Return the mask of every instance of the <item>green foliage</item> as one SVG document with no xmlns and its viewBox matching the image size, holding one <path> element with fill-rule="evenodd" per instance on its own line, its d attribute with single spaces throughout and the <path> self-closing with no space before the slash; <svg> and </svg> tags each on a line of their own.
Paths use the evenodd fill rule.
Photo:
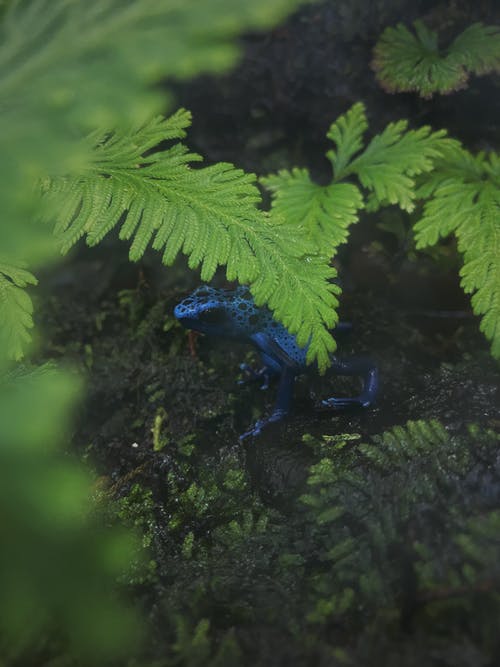
<svg viewBox="0 0 500 667">
<path fill-rule="evenodd" d="M 134 484 L 128 495 L 119 498 L 111 507 L 111 514 L 116 516 L 119 520 L 121 525 L 140 535 L 141 541 L 135 545 L 134 554 L 130 558 L 127 570 L 122 580 L 129 585 L 142 585 L 156 581 L 156 572 L 157 566 L 156 562 L 152 557 L 152 548 L 156 523 L 154 513 L 154 502 L 151 491 L 143 488 L 138 484 Z"/>
<path fill-rule="evenodd" d="M 468 472 L 473 465 L 473 457 L 462 439 L 450 436 L 439 422 L 416 421 L 374 437 L 372 443 L 359 446 L 356 459 L 349 451 L 325 458 L 311 467 L 308 482 L 310 491 L 301 498 L 309 511 L 311 550 L 323 565 L 322 574 L 315 572 L 310 581 L 312 607 L 308 619 L 313 623 L 325 624 L 332 618 L 341 618 L 347 614 L 370 615 L 387 608 L 406 610 L 399 605 L 417 606 L 440 601 L 442 597 L 451 598 L 451 607 L 458 593 L 472 601 L 482 581 L 491 583 L 484 590 L 493 590 L 498 577 L 498 535 L 494 532 L 498 521 L 498 511 L 488 512 L 480 522 L 466 518 L 471 502 L 480 514 L 483 510 L 484 499 L 463 498 Z M 480 435 L 477 430 L 470 431 L 483 449 L 492 452 L 498 445 L 498 437 L 491 432 Z M 435 615 L 443 612 L 437 607 L 429 612 Z M 454 608 L 464 604 L 460 599 Z"/>
<path fill-rule="evenodd" d="M 482 317 L 481 329 L 492 344 L 492 354 L 500 359 L 500 157 L 495 153 L 480 153 L 474 156 L 464 149 L 455 147 L 447 151 L 445 158 L 438 163 L 435 173 L 424 179 L 418 194 L 426 200 L 422 217 L 415 225 L 417 248 L 435 245 L 439 239 L 453 233 L 457 238 L 459 250 L 462 254 L 464 264 L 460 273 L 462 286 L 465 292 L 473 295 L 471 300 L 473 311 Z"/>
<path fill-rule="evenodd" d="M 155 499 L 158 541 L 153 542 L 161 584 L 156 599 L 165 614 L 158 621 L 165 647 L 165 664 L 191 665 L 210 664 L 227 640 L 229 653 L 238 655 L 238 638 L 244 658 L 256 661 L 272 646 L 274 662 L 294 661 L 310 665 L 318 655 L 331 656 L 333 649 L 343 648 L 353 665 L 367 664 L 358 653 L 363 642 L 368 642 L 368 652 L 380 651 L 379 635 L 387 637 L 392 649 L 398 642 L 423 644 L 421 664 L 438 648 L 442 651 L 455 645 L 457 632 L 480 646 L 484 663 L 495 652 L 496 620 L 500 611 L 497 591 L 499 583 L 498 498 L 500 478 L 490 464 L 498 454 L 499 435 L 474 427 L 460 437 L 436 421 L 416 421 L 392 429 L 361 444 L 358 434 L 326 435 L 316 442 L 312 435 L 304 438 L 312 455 L 305 494 L 266 508 L 250 483 L 237 453 L 228 446 L 210 454 L 198 445 L 195 457 L 176 452 L 167 476 L 167 494 L 162 486 Z M 286 475 L 286 463 L 298 463 L 296 450 L 289 448 L 277 465 L 278 472 Z M 126 503 L 149 515 L 148 508 L 133 490 Z M 408 624 L 409 630 L 401 631 L 401 624 Z"/>
<path fill-rule="evenodd" d="M 226 633 L 218 647 L 214 650 L 210 636 L 210 621 L 204 617 L 192 628 L 181 615 L 176 620 L 176 640 L 172 647 L 172 655 L 165 663 L 166 667 L 181 665 L 185 667 L 235 667 L 241 663 L 242 656 L 237 642 L 232 631 Z"/>
<path fill-rule="evenodd" d="M 0 651 L 2 664 L 104 664 L 127 661 L 136 650 L 142 624 L 136 613 L 119 599 L 116 580 L 138 582 L 136 574 L 127 570 L 141 552 L 129 534 L 106 526 L 92 499 L 94 481 L 80 465 L 61 451 L 61 444 L 69 438 L 71 409 L 78 392 L 74 375 L 44 366 L 32 371 L 19 367 L 13 371 L 11 361 L 23 355 L 30 330 L 32 306 L 25 288 L 37 282 L 25 266 L 34 269 L 54 260 L 56 245 L 50 226 L 39 224 L 39 217 L 47 219 L 54 210 L 72 205 L 74 193 L 62 191 L 71 180 L 84 190 L 87 205 L 96 191 L 84 188 L 87 176 L 95 168 L 96 140 L 108 149 L 129 126 L 150 128 L 156 143 L 156 124 L 148 120 L 173 104 L 165 79 L 184 78 L 205 71 L 221 71 L 235 62 L 238 52 L 233 40 L 243 29 L 267 27 L 297 5 L 293 0 L 255 0 L 182 0 L 7 0 L 0 8 L 0 200 L 2 212 L 0 227 L 0 457 L 1 470 L 0 501 L 2 551 L 0 555 Z M 101 205 L 110 199 L 101 178 Z M 52 196 L 41 197 L 41 191 L 52 182 Z M 97 128 L 116 128 L 116 134 L 99 132 Z M 77 211 L 81 223 L 86 211 Z M 177 153 L 182 164 L 183 148 Z M 224 181 L 224 168 L 217 174 Z M 125 157 L 135 154 L 131 147 Z"/>
<path fill-rule="evenodd" d="M 219 469 L 204 465 L 199 451 L 192 457 L 193 450 L 185 451 L 185 443 L 181 441 L 178 446 L 178 453 L 179 470 L 167 474 L 166 485 L 172 498 L 176 499 L 175 506 L 170 509 L 168 527 L 171 532 L 183 535 L 181 549 L 184 557 L 189 556 L 198 549 L 197 538 L 200 534 L 199 530 L 186 532 L 186 527 L 204 523 L 212 517 L 217 517 L 216 526 L 211 527 L 222 541 L 233 542 L 246 536 L 259 526 L 261 508 L 254 497 L 248 508 L 240 501 L 248 495 L 247 480 L 235 457 L 229 457 Z M 229 531 L 225 538 L 222 533 Z"/>
<path fill-rule="evenodd" d="M 328 363 L 328 353 L 335 348 L 327 329 L 334 327 L 337 286 L 327 282 L 335 273 L 328 265 L 328 258 L 318 253 L 312 242 L 294 226 L 294 222 L 269 217 L 256 207 L 261 198 L 253 175 L 245 173 L 229 164 L 223 163 L 192 170 L 190 162 L 202 160 L 179 142 L 164 150 L 150 151 L 164 141 L 184 138 L 191 114 L 181 110 L 168 119 L 157 118 L 130 132 L 94 133 L 89 138 L 89 153 L 94 157 L 84 172 L 73 177 L 62 177 L 46 181 L 46 216 L 50 222 L 55 219 L 55 233 L 65 251 L 84 235 L 89 245 L 97 244 L 114 226 L 119 225 L 121 239 L 132 239 L 130 256 L 134 261 L 142 257 L 148 245 L 162 252 L 164 264 L 171 264 L 181 250 L 188 256 L 191 269 L 201 266 L 201 278 L 206 281 L 211 279 L 219 265 L 226 265 L 227 279 L 249 284 L 257 304 L 267 304 L 304 346 L 311 339 L 310 359 L 316 358 L 323 369 Z"/>
<path fill-rule="evenodd" d="M 38 205 L 35 188 L 36 179 L 51 174 L 79 173 L 87 163 L 86 145 L 78 141 L 78 132 L 142 122 L 172 104 L 172 96 L 164 84 L 160 87 L 151 85 L 167 78 L 186 78 L 202 72 L 223 70 L 234 64 L 239 54 L 233 39 L 244 29 L 267 27 L 281 18 L 298 4 L 295 0 L 257 1 L 250 3 L 239 0 L 142 0 L 131 2 L 120 0 L 15 0 L 7 3 L 1 16 L 0 95 L 3 101 L 0 117 L 0 198 L 3 214 L 10 224 L 34 212 Z"/>
<path fill-rule="evenodd" d="M 349 226 L 358 220 L 358 212 L 363 206 L 363 199 L 358 187 L 349 183 L 333 183 L 328 186 L 321 186 L 311 181 L 307 169 L 294 168 L 290 171 L 284 170 L 261 180 L 273 194 L 273 210 L 278 215 L 282 215 L 299 229 L 303 227 L 314 242 L 325 250 L 329 249 L 333 253 L 337 247 L 347 240 Z"/>
<path fill-rule="evenodd" d="M 8 225 L 3 219 L 0 223 L 0 247 L 2 251 L 0 258 L 0 373 L 6 361 L 18 360 L 23 357 L 31 339 L 30 331 L 33 326 L 33 305 L 27 288 L 37 284 L 37 279 L 26 267 L 50 261 L 57 252 L 55 239 L 48 229 L 39 224 L 35 225 L 21 220 L 16 224 Z"/>
<path fill-rule="evenodd" d="M 428 602 L 453 599 L 475 594 L 483 594 L 494 590 L 500 580 L 499 554 L 500 550 L 500 510 L 489 510 L 482 516 L 466 521 L 454 538 L 453 566 L 447 570 L 442 567 L 442 563 L 436 562 L 424 544 L 414 544 L 418 557 L 415 567 L 422 587 L 420 595 L 422 602 Z"/>
<path fill-rule="evenodd" d="M 129 212 L 129 226 L 124 226 L 123 235 L 132 234 L 130 227 L 141 215 L 141 225 L 132 254 L 140 257 L 147 242 L 147 227 L 157 209 L 161 190 L 152 193 L 145 180 L 140 188 L 137 173 L 121 174 L 131 191 L 120 191 L 91 178 L 103 153 L 105 162 L 117 148 L 126 169 L 135 147 L 126 145 L 127 127 L 142 127 L 142 148 L 153 137 L 162 140 L 182 130 L 188 115 L 176 115 L 180 125 L 174 133 L 173 122 L 160 129 L 161 121 L 149 120 L 173 103 L 167 85 L 151 85 L 166 78 L 186 78 L 202 72 L 225 70 L 236 61 L 239 51 L 233 40 L 244 29 L 261 29 L 276 22 L 299 4 L 298 0 L 281 0 L 248 2 L 227 0 L 144 0 L 124 3 L 120 0 L 98 0 L 55 3 L 48 0 L 15 0 L 6 4 L 1 16 L 0 95 L 3 101 L 0 113 L 0 196 L 3 218 L 0 228 L 3 255 L 16 265 L 44 263 L 54 253 L 46 228 L 34 229 L 30 221 L 39 216 L 41 206 L 39 183 L 51 179 L 54 190 L 61 188 L 60 196 L 51 200 L 63 217 L 80 195 L 85 204 L 64 239 L 68 246 L 84 232 L 77 226 L 96 225 L 88 240 L 94 242 L 118 221 L 113 216 L 135 196 L 135 212 Z M 205 197 L 212 186 L 216 189 L 199 215 L 207 213 L 219 195 L 248 200 L 240 206 L 243 227 L 258 216 L 247 212 L 253 195 L 249 177 L 225 164 L 204 170 L 183 191 L 179 180 L 179 208 L 187 212 L 186 197 L 203 181 Z M 29 299 L 1 275 L 1 308 L 9 325 L 7 356 L 18 358 L 23 352 L 31 317 Z M 183 239 L 195 265 L 205 258 L 207 272 L 215 270 L 204 251 L 196 258 L 207 239 L 202 240 L 194 250 L 190 238 Z M 172 179 L 182 170 L 184 148 L 179 147 L 177 157 L 180 162 L 175 173 L 175 148 L 169 153 Z M 274 290 L 268 275 L 256 290 L 257 299 L 263 299 Z M 267 263 L 272 264 L 280 238 L 260 221 L 269 234 L 268 245 L 274 249 Z M 325 306 L 317 299 L 314 314 L 319 306 L 325 314 L 333 299 L 328 287 Z M 257 275 L 256 260 L 251 268 L 232 270 L 233 274 Z M 107 219 L 89 220 L 86 216 L 106 211 Z M 295 253 L 295 274 L 306 256 Z M 78 182 L 77 192 L 68 192 L 63 185 Z M 317 280 L 321 282 L 326 271 L 317 266 Z M 298 317 L 290 317 L 290 325 L 299 329 Z M 180 249 L 172 238 L 173 256 Z M 306 341 L 310 327 L 299 334 Z M 153 206 L 143 214 L 142 203 Z M 91 131 L 90 139 L 82 142 L 82 136 Z M 323 333 L 324 345 L 333 346 Z M 151 164 L 149 186 L 154 178 Z M 12 342 L 14 328 L 19 339 Z M 241 241 L 251 245 L 253 237 Z M 110 127 L 118 129 L 108 137 Z M 168 221 L 163 230 L 168 237 Z M 232 255 L 236 266 L 240 258 Z M 93 150 L 100 141 L 100 151 Z"/>
<path fill-rule="evenodd" d="M 31 370 L 20 366 L 14 370 L 6 371 L 4 367 L 0 379 L 0 441 L 2 445 L 1 453 L 7 453 L 9 448 L 17 452 L 16 456 L 22 457 L 23 452 L 36 453 L 37 448 L 55 449 L 62 434 L 67 430 L 71 416 L 72 407 L 78 392 L 78 382 L 68 374 L 59 371 L 47 364 Z M 22 419 L 28 405 L 30 406 L 30 419 Z"/>
<path fill-rule="evenodd" d="M 440 48 L 438 42 L 438 34 L 427 28 L 423 22 L 418 20 L 414 22 L 415 34 L 402 24 L 387 28 L 381 36 L 374 50 L 374 59 L 372 65 L 381 86 L 388 92 L 407 92 L 414 91 L 424 98 L 431 98 L 435 93 L 448 94 L 466 86 L 470 73 L 481 75 L 500 70 L 500 33 L 497 27 L 475 23 L 459 34 L 447 48 Z"/>
<path fill-rule="evenodd" d="M 400 121 L 389 124 L 384 131 L 365 144 L 363 136 L 368 126 L 364 104 L 358 103 L 332 123 L 327 136 L 336 146 L 326 154 L 332 165 L 333 177 L 330 185 L 320 186 L 312 181 L 306 169 L 283 170 L 260 180 L 271 191 L 273 199 L 272 210 L 273 214 L 284 217 L 289 224 L 300 230 L 304 229 L 308 237 L 327 255 L 333 255 L 337 247 L 347 239 L 349 226 L 358 220 L 358 211 L 367 205 L 372 211 L 386 204 L 395 204 L 407 211 L 413 210 L 415 195 L 415 176 L 432 170 L 434 161 L 442 155 L 445 147 L 453 142 L 445 137 L 445 132 L 431 132 L 429 126 L 407 131 L 407 121 Z M 342 182 L 355 176 L 363 187 L 350 182 Z"/>
<path fill-rule="evenodd" d="M 432 132 L 428 126 L 408 131 L 406 121 L 391 123 L 379 134 L 365 144 L 363 136 L 368 126 L 364 104 L 357 103 L 331 125 L 327 136 L 335 145 L 327 154 L 333 170 L 332 182 L 327 185 L 318 185 L 312 181 L 307 169 L 282 170 L 276 174 L 260 179 L 272 195 L 272 216 L 283 218 L 290 227 L 302 234 L 317 247 L 318 251 L 328 257 L 334 255 L 338 246 L 347 240 L 350 226 L 358 220 L 359 211 L 366 206 L 370 211 L 375 211 L 382 206 L 392 204 L 411 212 L 415 205 L 416 176 L 432 171 L 435 161 L 443 155 L 446 149 L 457 143 L 447 138 L 444 131 Z M 317 356 L 320 368 L 325 369 L 327 359 L 313 336 L 311 341 L 310 358 Z M 361 186 L 345 180 L 357 178 Z M 311 310 L 310 317 L 315 317 L 315 313 Z"/>
<path fill-rule="evenodd" d="M 4 262 L 0 262 L 0 320 L 3 324 L 0 328 L 0 348 L 5 358 L 18 360 L 22 358 L 24 351 L 24 347 L 30 340 L 29 330 L 33 327 L 32 314 L 33 310 L 32 301 L 24 289 L 27 285 L 34 285 L 38 282 L 35 277 L 23 268 Z"/>
<path fill-rule="evenodd" d="M 114 596 L 115 578 L 125 573 L 132 554 L 133 540 L 120 530 L 103 531 L 91 499 L 93 482 L 82 468 L 60 453 L 60 443 L 67 434 L 74 401 L 79 391 L 75 377 L 47 366 L 32 370 L 16 369 L 0 378 L 0 463 L 2 474 L 0 489 L 1 534 L 0 583 L 2 590 L 0 605 L 0 651 L 5 664 L 41 664 L 56 645 L 58 653 L 79 657 L 83 664 L 101 664 L 111 656 L 125 655 L 136 646 L 140 625 L 138 617 Z"/>
<path fill-rule="evenodd" d="M 427 125 L 416 130 L 407 130 L 407 121 L 399 121 L 389 124 L 381 134 L 375 136 L 363 152 L 351 162 L 345 174 L 355 174 L 363 185 L 370 193 L 368 200 L 368 208 L 373 212 L 383 205 L 396 205 L 409 212 L 414 209 L 415 189 L 415 176 L 432 171 L 434 167 L 434 160 L 441 156 L 446 146 L 452 144 L 453 140 L 443 138 L 447 135 L 444 131 L 432 132 Z"/>
<path fill-rule="evenodd" d="M 442 132 L 432 132 L 426 127 L 408 131 L 406 121 L 391 123 L 364 147 L 363 135 L 368 126 L 363 105 L 358 103 L 332 125 L 327 136 L 336 144 L 327 154 L 333 169 L 332 183 L 325 186 L 315 184 L 305 169 L 285 170 L 262 179 L 273 195 L 273 212 L 307 233 L 309 238 L 328 254 L 333 254 L 338 245 L 347 239 L 349 228 L 358 218 L 358 211 L 364 207 L 374 212 L 384 205 L 395 204 L 409 213 L 414 210 L 416 201 L 424 201 L 424 213 L 415 228 L 418 249 L 435 244 L 439 238 L 454 233 L 458 240 L 458 247 L 464 258 L 464 266 L 461 271 L 462 285 L 466 293 L 473 293 L 472 306 L 475 313 L 482 316 L 481 329 L 492 343 L 492 355 L 500 358 L 500 249 L 498 244 L 500 195 L 500 160 L 495 153 L 473 156 Z M 359 186 L 344 180 L 355 176 L 368 194 L 365 198 Z"/>
<path fill-rule="evenodd" d="M 363 137 L 368 127 L 368 123 L 365 106 L 361 103 L 356 103 L 344 114 L 339 117 L 330 127 L 327 136 L 334 144 L 335 148 L 330 150 L 327 154 L 327 156 L 332 165 L 334 181 L 338 181 L 350 174 L 349 169 L 350 164 L 354 158 L 364 147 L 364 141 Z"/>
</svg>

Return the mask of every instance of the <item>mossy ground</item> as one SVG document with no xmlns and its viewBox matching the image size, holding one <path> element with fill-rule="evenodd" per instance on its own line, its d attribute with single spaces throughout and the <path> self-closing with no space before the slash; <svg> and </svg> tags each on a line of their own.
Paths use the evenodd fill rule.
<svg viewBox="0 0 500 667">
<path fill-rule="evenodd" d="M 294 416 L 242 445 L 237 435 L 273 406 L 274 391 L 236 385 L 241 361 L 258 362 L 248 348 L 187 334 L 172 318 L 172 306 L 197 284 L 182 262 L 167 271 L 152 254 L 139 265 L 129 265 L 123 245 L 112 239 L 91 251 L 83 249 L 43 282 L 48 287 L 41 308 L 46 343 L 41 355 L 71 361 L 87 378 L 87 394 L 74 433 L 74 446 L 96 471 L 104 504 L 111 503 L 110 519 L 136 528 L 143 538 L 136 565 L 125 583 L 148 617 L 150 634 L 140 666 L 286 666 L 381 665 L 477 667 L 497 664 L 500 648 L 497 630 L 500 614 L 500 543 L 499 372 L 458 285 L 456 252 L 451 244 L 428 256 L 416 256 L 403 217 L 390 212 L 376 218 L 365 216 L 338 259 L 344 284 L 341 318 L 354 322 L 354 332 L 340 343 L 341 354 L 366 352 L 378 361 L 382 387 L 376 407 L 365 412 L 320 414 L 314 410 L 315 400 L 354 389 L 349 380 L 311 374 L 298 380 Z M 485 99 L 498 83 L 472 83 L 472 89 L 431 105 L 402 96 L 389 98 L 378 90 L 368 66 L 371 46 L 386 24 L 401 19 L 401 4 L 348 2 L 308 8 L 271 36 L 247 39 L 247 56 L 238 73 L 217 81 L 202 79 L 179 91 L 181 102 L 195 111 L 194 143 L 210 160 L 226 159 L 261 173 L 292 164 L 310 164 L 320 180 L 325 174 L 323 137 L 330 121 L 361 97 L 371 111 L 375 129 L 398 117 L 445 126 L 474 150 L 499 141 L 497 102 L 479 105 L 484 122 L 471 124 L 470 99 Z M 430 14 L 434 22 L 492 21 L 493 4 L 475 2 L 473 10 L 459 3 L 443 3 Z M 404 3 L 409 21 L 429 11 L 430 2 Z M 412 419 L 416 426 L 372 439 Z M 437 419 L 443 427 L 427 425 Z"/>
<path fill-rule="evenodd" d="M 193 340 L 172 318 L 172 306 L 189 288 L 182 265 L 164 280 L 153 256 L 139 267 L 123 264 L 105 274 L 109 251 L 122 252 L 111 242 L 109 247 L 86 253 L 71 268 L 71 281 L 60 268 L 51 285 L 52 299 L 44 305 L 44 325 L 50 344 L 45 353 L 70 359 L 86 375 L 88 393 L 75 432 L 75 446 L 96 470 L 104 504 L 111 502 L 110 519 L 135 528 L 142 536 L 142 549 L 126 583 L 149 617 L 151 635 L 144 659 L 144 665 L 300 665 L 385 664 L 488 665 L 499 648 L 495 629 L 498 621 L 500 472 L 498 437 L 499 371 L 477 329 L 477 321 L 458 310 L 444 318 L 431 301 L 405 310 L 392 290 L 374 282 L 369 291 L 355 284 L 345 293 L 344 314 L 356 327 L 341 347 L 345 353 L 367 351 L 378 361 L 382 378 L 381 398 L 371 411 L 321 415 L 314 410 L 315 399 L 353 388 L 336 377 L 303 376 L 298 383 L 295 415 L 251 442 L 239 443 L 238 436 L 255 418 L 273 408 L 274 387 L 263 393 L 253 385 L 237 386 L 239 363 L 254 354 L 246 347 L 202 337 Z M 405 453 L 394 461 L 389 458 L 388 440 L 375 442 L 381 461 L 367 459 L 366 446 L 375 435 L 412 420 L 440 420 L 449 440 L 415 440 L 401 431 L 395 437 Z M 443 285 L 448 277 L 435 269 L 431 279 Z"/>
</svg>

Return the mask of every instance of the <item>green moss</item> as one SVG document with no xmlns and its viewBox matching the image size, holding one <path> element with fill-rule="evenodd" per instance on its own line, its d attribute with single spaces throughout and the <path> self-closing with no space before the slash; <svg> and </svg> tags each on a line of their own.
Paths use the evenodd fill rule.
<svg viewBox="0 0 500 667">
<path fill-rule="evenodd" d="M 458 434 L 435 422 L 413 422 L 368 439 L 365 424 L 377 421 L 376 411 L 364 419 L 321 421 L 314 415 L 299 416 L 245 449 L 237 443 L 236 434 L 251 418 L 251 411 L 267 410 L 272 398 L 249 387 L 233 391 L 241 350 L 221 349 L 206 339 L 199 340 L 193 357 L 183 332 L 174 327 L 165 332 L 154 301 L 160 299 L 166 312 L 169 294 L 159 297 L 139 291 L 140 311 L 147 324 L 145 337 L 136 337 L 136 322 L 115 298 L 103 302 L 103 330 L 84 329 L 85 313 L 71 325 L 83 330 L 94 351 L 90 406 L 101 405 L 103 395 L 113 399 L 113 416 L 91 409 L 92 422 L 82 424 L 82 443 L 94 443 L 86 455 L 112 477 L 119 521 L 139 532 L 142 538 L 128 582 L 150 614 L 153 651 L 159 666 L 199 664 L 269 665 L 265 656 L 272 650 L 273 661 L 300 666 L 350 664 L 433 664 L 432 651 L 447 655 L 455 650 L 458 631 L 476 661 L 462 664 L 472 667 L 494 655 L 498 573 L 497 513 L 500 506 L 500 475 L 496 463 L 499 440 L 482 426 Z M 469 371 L 451 362 L 439 372 L 436 395 Z M 287 500 L 274 505 L 273 484 L 283 477 Z M 288 471 L 291 464 L 303 469 L 304 487 Z M 299 432 L 303 423 L 309 434 Z"/>
<path fill-rule="evenodd" d="M 130 585 L 149 584 L 156 581 L 157 569 L 157 564 L 154 558 L 154 553 L 153 549 L 157 525 L 154 513 L 154 503 L 151 491 L 144 488 L 139 484 L 134 484 L 128 494 L 115 501 L 114 511 L 121 524 L 133 530 L 141 539 L 132 561 L 130 570 L 127 574 L 126 582 Z"/>
<path fill-rule="evenodd" d="M 233 626 L 237 630 L 227 646 L 240 658 L 237 635 L 256 638 L 264 626 L 271 627 L 284 656 L 288 650 L 304 665 L 319 653 L 334 656 L 337 662 L 356 665 L 367 641 L 377 655 L 377 632 L 392 637 L 391 651 L 399 651 L 417 634 L 424 634 L 427 647 L 420 654 L 424 663 L 432 647 L 453 645 L 459 627 L 469 641 L 480 645 L 484 659 L 494 654 L 499 602 L 495 590 L 500 581 L 499 511 L 490 507 L 493 493 L 500 494 L 500 475 L 493 482 L 481 461 L 491 460 L 498 446 L 498 435 L 473 427 L 468 434 L 451 434 L 437 422 L 420 421 L 397 427 L 363 444 L 357 434 L 304 439 L 317 457 L 308 470 L 307 491 L 286 511 L 265 507 L 253 490 L 241 461 L 226 451 L 223 460 L 215 456 L 178 454 L 178 468 L 167 475 L 162 515 L 169 520 L 155 529 L 168 535 L 158 559 L 166 617 L 178 619 L 176 634 L 167 643 L 176 665 L 211 664 L 225 644 L 223 639 Z M 350 640 L 358 635 L 361 644 L 354 650 Z M 412 628 L 407 640 L 401 628 Z M 483 480 L 474 487 L 472 479 Z"/>
<path fill-rule="evenodd" d="M 154 451 L 160 451 L 169 444 L 169 436 L 168 436 L 165 422 L 167 421 L 168 415 L 164 408 L 160 406 L 155 415 L 153 425 L 151 430 L 153 438 L 153 447 Z M 157 394 L 154 396 L 158 396 L 158 392 Z"/>
</svg>

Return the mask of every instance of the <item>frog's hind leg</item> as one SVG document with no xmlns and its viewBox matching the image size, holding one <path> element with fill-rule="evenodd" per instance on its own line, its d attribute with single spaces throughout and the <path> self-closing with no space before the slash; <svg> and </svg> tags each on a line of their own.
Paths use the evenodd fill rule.
<svg viewBox="0 0 500 667">
<path fill-rule="evenodd" d="M 322 401 L 319 406 L 320 409 L 344 409 L 356 407 L 368 407 L 373 404 L 377 394 L 379 384 L 378 369 L 370 359 L 363 357 L 351 357 L 353 358 L 341 359 L 335 358 L 332 363 L 331 370 L 338 375 L 361 376 L 363 379 L 363 387 L 360 395 L 355 397 L 343 398 L 329 398 Z"/>
</svg>

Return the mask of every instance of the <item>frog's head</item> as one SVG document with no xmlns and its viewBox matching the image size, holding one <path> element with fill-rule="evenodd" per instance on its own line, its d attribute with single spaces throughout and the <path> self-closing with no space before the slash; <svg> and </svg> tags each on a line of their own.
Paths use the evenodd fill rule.
<svg viewBox="0 0 500 667">
<path fill-rule="evenodd" d="M 239 287 L 234 290 L 217 289 L 207 286 L 201 286 L 174 308 L 174 315 L 184 327 L 203 333 L 227 337 L 236 338 L 247 335 L 257 329 L 257 324 L 259 317 L 259 312 L 254 303 L 247 287 Z"/>
</svg>

